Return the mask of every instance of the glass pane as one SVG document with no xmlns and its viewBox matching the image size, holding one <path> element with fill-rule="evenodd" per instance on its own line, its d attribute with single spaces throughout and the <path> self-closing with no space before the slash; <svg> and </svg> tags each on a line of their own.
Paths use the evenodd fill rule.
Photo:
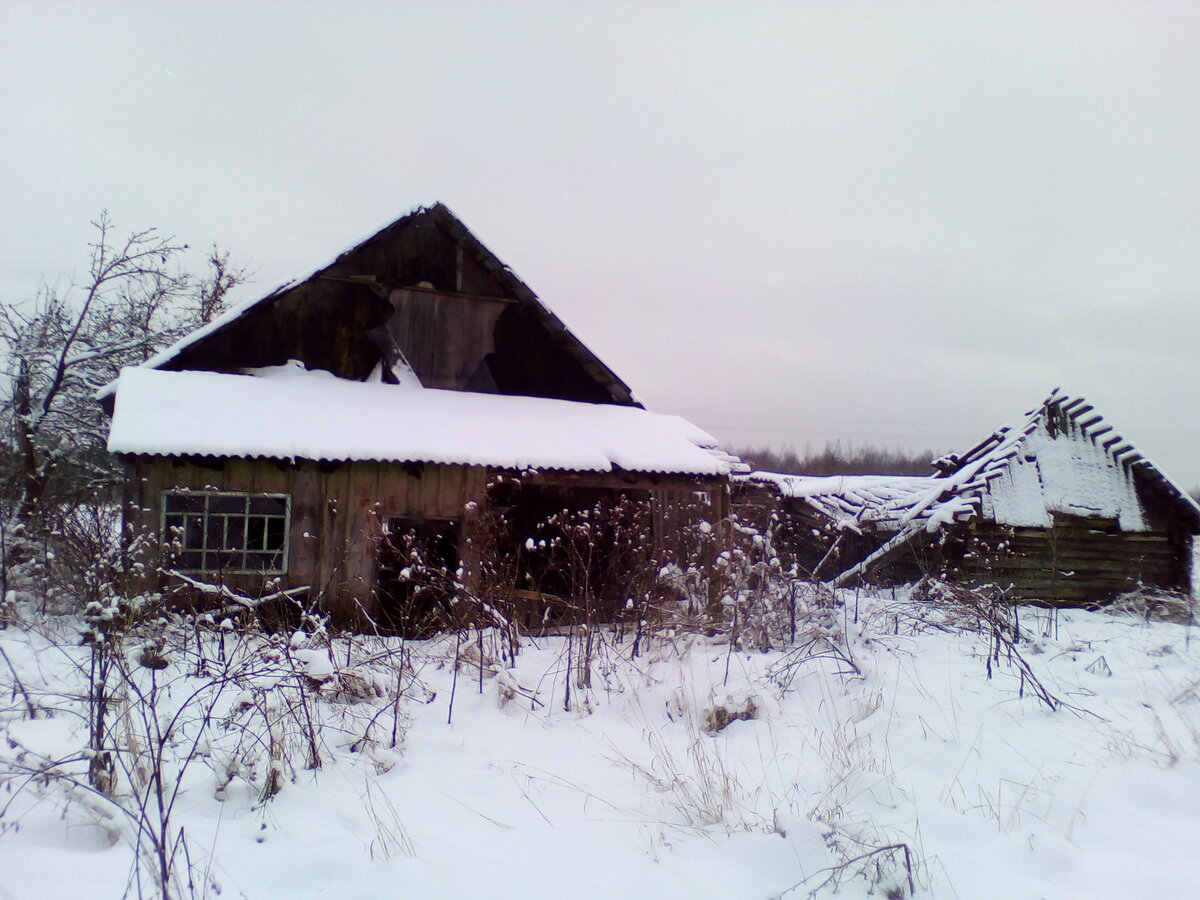
<svg viewBox="0 0 1200 900">
<path fill-rule="evenodd" d="M 266 529 L 266 549 L 275 550 L 282 549 L 284 544 L 285 528 L 285 522 L 283 518 L 271 517 L 265 521 Z"/>
<path fill-rule="evenodd" d="M 207 530 L 206 543 L 206 549 L 221 549 L 224 545 L 225 516 L 209 516 L 207 519 L 206 532 Z"/>
<path fill-rule="evenodd" d="M 278 555 L 274 553 L 247 553 L 245 567 L 247 570 L 262 571 L 274 569 L 278 569 Z"/>
<path fill-rule="evenodd" d="M 239 552 L 226 552 L 209 552 L 205 554 L 206 561 L 205 568 L 208 571 L 229 570 L 242 568 L 242 554 Z"/>
<path fill-rule="evenodd" d="M 261 517 L 248 517 L 246 520 L 246 534 L 245 545 L 247 550 L 262 550 L 266 549 L 265 540 L 265 520 Z"/>
<path fill-rule="evenodd" d="M 164 499 L 164 507 L 166 512 L 202 512 L 204 508 L 204 494 L 168 493 Z"/>
<path fill-rule="evenodd" d="M 246 498 L 241 495 L 210 495 L 208 499 L 208 509 L 210 513 L 244 513 L 246 504 Z"/>
<path fill-rule="evenodd" d="M 286 515 L 286 502 L 284 498 L 280 497 L 250 496 L 248 500 L 248 511 L 252 514 L 263 514 L 281 516 Z"/>
<path fill-rule="evenodd" d="M 201 515 L 188 515 L 186 518 L 183 545 L 188 548 L 195 548 L 199 549 L 204 547 L 204 517 Z"/>
<path fill-rule="evenodd" d="M 199 551 L 188 551 L 181 554 L 177 561 L 179 567 L 186 570 L 199 570 L 203 568 L 203 554 Z"/>
<path fill-rule="evenodd" d="M 240 516 L 230 516 L 225 521 L 224 540 L 222 546 L 226 549 L 243 549 L 245 545 L 245 528 L 246 520 Z"/>
</svg>

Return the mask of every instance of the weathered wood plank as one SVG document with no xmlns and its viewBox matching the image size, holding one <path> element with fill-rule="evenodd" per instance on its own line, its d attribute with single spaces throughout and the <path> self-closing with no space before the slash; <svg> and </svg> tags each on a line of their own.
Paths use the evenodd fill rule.
<svg viewBox="0 0 1200 900">
<path fill-rule="evenodd" d="M 346 544 L 343 577 L 345 589 L 373 618 L 378 612 L 375 591 L 377 572 L 377 549 L 381 534 L 381 522 L 378 510 L 378 498 L 380 479 L 380 464 L 373 462 L 358 462 L 347 466 L 346 497 L 344 523 Z"/>
<path fill-rule="evenodd" d="M 317 495 L 324 499 L 319 509 L 319 553 L 318 576 L 316 590 L 325 597 L 327 608 L 353 620 L 356 611 L 351 600 L 341 588 L 346 568 L 347 538 L 347 513 L 349 474 L 349 467 L 343 464 L 326 471 L 319 471 Z"/>
<path fill-rule="evenodd" d="M 305 461 L 293 472 L 290 485 L 292 515 L 289 550 L 289 587 L 312 585 L 314 596 L 321 577 L 320 556 L 323 544 L 321 537 L 323 499 L 320 495 L 320 477 L 315 463 Z"/>
</svg>

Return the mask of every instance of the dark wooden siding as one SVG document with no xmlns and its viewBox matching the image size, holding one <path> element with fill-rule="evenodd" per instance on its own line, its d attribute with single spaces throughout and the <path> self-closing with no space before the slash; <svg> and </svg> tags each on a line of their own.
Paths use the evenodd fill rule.
<svg viewBox="0 0 1200 900">
<path fill-rule="evenodd" d="M 569 342 L 565 333 L 548 331 L 529 308 L 522 306 L 509 306 L 497 320 L 495 332 L 495 352 L 487 363 L 499 393 L 536 396 L 584 402 L 601 403 L 614 402 L 609 387 L 597 381 L 567 347 Z"/>
<path fill-rule="evenodd" d="M 393 311 L 389 302 L 367 285 L 313 279 L 268 300 L 263 301 L 221 331 L 184 349 L 163 369 L 233 372 L 248 368 L 282 365 L 290 359 L 300 360 L 310 368 L 327 370 L 341 377 L 362 381 L 369 375 L 381 358 L 380 349 L 367 333 L 386 324 Z"/>
<path fill-rule="evenodd" d="M 495 351 L 495 329 L 497 320 L 510 302 L 502 299 L 420 290 L 403 289 L 391 292 L 390 299 L 395 311 L 388 325 L 388 332 L 425 387 L 458 390 L 496 390 L 495 382 L 487 371 L 487 360 Z"/>
<path fill-rule="evenodd" d="M 409 465 L 369 462 L 322 464 L 304 460 L 294 465 L 266 460 L 228 459 L 178 460 L 136 457 L 128 459 L 132 474 L 126 520 L 134 529 L 156 536 L 159 530 L 162 492 L 179 489 L 285 493 L 292 498 L 288 572 L 279 582 L 284 590 L 308 585 L 312 597 L 323 597 L 328 610 L 344 621 L 360 620 L 359 609 L 373 613 L 376 547 L 386 516 L 461 518 L 466 501 L 481 495 L 486 478 L 484 469 L 463 466 Z M 265 591 L 268 578 L 256 575 L 227 575 L 223 581 L 232 589 L 255 597 Z"/>
<path fill-rule="evenodd" d="M 329 275 L 342 278 L 369 278 L 389 287 L 415 286 L 424 282 L 437 291 L 483 295 L 498 298 L 512 297 L 502 282 L 480 265 L 468 244 L 474 240 L 469 235 L 457 240 L 448 235 L 432 217 L 419 215 L 401 220 L 341 257 L 325 271 Z"/>
<path fill-rule="evenodd" d="M 456 293 L 415 286 L 387 291 L 383 286 L 320 276 L 262 302 L 219 332 L 184 349 L 163 368 L 171 370 L 202 370 L 226 372 L 281 365 L 294 358 L 312 369 L 322 369 L 344 378 L 363 381 L 385 357 L 382 334 L 387 333 L 426 387 L 544 397 L 595 403 L 615 402 L 609 387 L 598 381 L 568 349 L 572 339 L 564 332 L 549 331 L 533 309 L 512 299 L 481 294 Z"/>
<path fill-rule="evenodd" d="M 535 396 L 599 403 L 634 403 L 626 388 L 497 260 L 445 211 L 441 209 L 406 217 L 339 257 L 334 263 L 300 283 L 263 299 L 236 319 L 185 348 L 162 368 L 228 372 L 283 364 L 292 358 L 347 379 L 363 380 L 398 347 L 427 387 Z"/>
<path fill-rule="evenodd" d="M 183 489 L 289 494 L 291 501 L 288 572 L 278 579 L 280 589 L 310 587 L 310 596 L 345 625 L 363 624 L 367 616 L 376 617 L 377 547 L 388 517 L 461 521 L 463 535 L 470 535 L 477 515 L 467 503 L 485 504 L 490 473 L 482 467 L 427 464 L 280 462 L 270 460 L 142 457 L 125 457 L 130 472 L 126 497 L 126 524 L 134 531 L 157 537 L 160 529 L 162 492 Z M 704 516 L 717 524 L 729 514 L 723 479 L 612 473 L 542 473 L 529 479 L 533 483 L 586 491 L 599 490 L 642 492 L 695 500 L 697 491 L 709 494 Z M 234 590 L 254 597 L 265 593 L 273 576 L 237 574 L 222 576 L 222 582 Z M 463 542 L 461 562 L 472 571 L 472 542 Z M 655 541 L 669 540 L 669 523 L 658 522 Z"/>
</svg>

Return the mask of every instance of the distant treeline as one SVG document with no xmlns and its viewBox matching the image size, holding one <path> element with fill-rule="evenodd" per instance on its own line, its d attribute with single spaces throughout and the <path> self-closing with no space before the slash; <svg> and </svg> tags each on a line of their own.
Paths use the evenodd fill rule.
<svg viewBox="0 0 1200 900">
<path fill-rule="evenodd" d="M 801 453 L 791 446 L 781 450 L 768 447 L 731 449 L 733 453 L 752 465 L 755 470 L 808 475 L 867 474 L 933 475 L 931 461 L 942 454 L 931 451 L 908 453 L 897 449 L 868 446 L 855 447 L 835 441 L 826 443 L 823 450 L 815 451 L 807 445 Z"/>
</svg>

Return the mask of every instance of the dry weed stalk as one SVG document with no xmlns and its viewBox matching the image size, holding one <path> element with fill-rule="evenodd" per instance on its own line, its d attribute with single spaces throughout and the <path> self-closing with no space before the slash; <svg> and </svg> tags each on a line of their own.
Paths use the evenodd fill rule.
<svg viewBox="0 0 1200 900">
<path fill-rule="evenodd" d="M 1063 709 L 1082 715 L 1088 712 L 1065 701 L 1050 690 L 1035 672 L 1020 649 L 1027 636 L 1020 623 L 1017 604 L 1005 600 L 1003 593 L 988 587 L 960 587 L 936 581 L 922 583 L 914 593 L 914 599 L 932 601 L 940 607 L 943 618 L 941 626 L 975 633 L 987 638 L 989 645 L 984 661 L 988 680 L 992 679 L 996 667 L 1003 663 L 1016 670 L 1019 680 L 1018 695 L 1023 697 L 1027 691 L 1051 712 Z"/>
<path fill-rule="evenodd" d="M 915 896 L 914 865 L 913 853 L 907 843 L 894 843 L 872 848 L 834 866 L 823 869 L 781 893 L 780 898 L 794 891 L 801 889 L 818 876 L 825 875 L 824 879 L 808 890 L 808 897 L 813 898 L 828 885 L 837 894 L 844 881 L 862 878 L 873 887 L 881 887 L 886 900 L 899 900 Z M 904 880 L 898 884 L 894 873 L 903 870 Z"/>
<path fill-rule="evenodd" d="M 81 713 L 88 724 L 86 749 L 66 759 L 44 759 L 17 745 L 0 760 L 0 777 L 19 794 L 29 789 L 125 820 L 136 855 L 130 881 L 138 895 L 172 898 L 202 896 L 215 889 L 206 868 L 196 858 L 175 812 L 182 791 L 198 786 L 196 769 L 211 769 L 214 797 L 223 801 L 235 783 L 244 783 L 259 804 L 270 800 L 298 767 L 317 768 L 342 746 L 366 753 L 378 769 L 390 767 L 389 752 L 371 731 L 383 714 L 391 715 L 391 751 L 403 737 L 402 695 L 414 688 L 415 676 L 404 645 L 355 636 L 330 636 L 321 617 L 303 616 L 304 627 L 290 635 L 261 633 L 253 624 L 238 626 L 228 619 L 215 623 L 211 616 L 186 616 L 152 605 L 126 605 L 115 599 L 88 607 L 85 657 L 76 663 L 87 695 L 77 698 L 65 693 L 53 701 L 60 712 Z M 396 823 L 386 824 L 386 811 L 375 809 L 380 825 L 376 853 L 402 849 L 406 841 Z"/>
</svg>

